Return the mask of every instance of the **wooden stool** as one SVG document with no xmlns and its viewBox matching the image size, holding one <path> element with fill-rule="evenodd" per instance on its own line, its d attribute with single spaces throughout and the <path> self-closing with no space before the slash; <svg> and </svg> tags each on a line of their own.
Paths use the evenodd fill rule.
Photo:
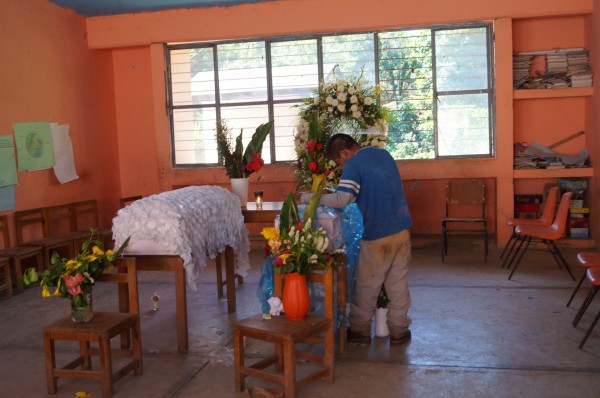
<svg viewBox="0 0 600 398">
<path fill-rule="evenodd" d="M 12 276 L 10 268 L 10 259 L 7 257 L 0 257 L 0 269 L 3 269 L 3 273 L 4 281 L 0 286 L 0 291 L 5 291 L 8 298 L 12 298 Z"/>
<path fill-rule="evenodd" d="M 245 378 L 250 376 L 278 383 L 284 386 L 285 398 L 295 398 L 297 390 L 315 381 L 322 379 L 329 383 L 334 382 L 334 353 L 335 349 L 334 310 L 334 272 L 331 268 L 326 271 L 310 273 L 306 279 L 324 284 L 324 310 L 325 316 L 308 316 L 304 319 L 292 321 L 283 316 L 273 317 L 269 320 L 263 320 L 261 314 L 238 322 L 234 326 L 234 355 L 235 389 L 238 393 L 245 389 Z M 271 342 L 275 344 L 275 354 L 257 362 L 250 366 L 246 366 L 244 360 L 244 337 Z M 296 358 L 303 359 L 321 364 L 320 368 L 298 380 L 296 378 Z M 316 343 L 324 344 L 324 351 L 322 355 L 306 351 L 296 351 L 296 344 L 301 342 Z M 274 289 L 275 295 L 282 291 L 281 286 L 283 277 L 275 276 L 274 281 Z M 272 365 L 276 365 L 276 372 L 270 372 L 262 370 Z"/>
<path fill-rule="evenodd" d="M 325 350 L 325 355 L 321 357 L 317 355 L 302 351 L 296 351 L 296 343 L 318 334 L 332 329 L 332 319 L 324 317 L 316 317 L 310 316 L 300 321 L 292 321 L 283 316 L 274 317 L 270 320 L 263 320 L 261 314 L 252 318 L 244 319 L 234 325 L 235 377 L 235 392 L 242 392 L 245 388 L 245 377 L 250 376 L 278 383 L 284 386 L 285 398 L 294 398 L 298 389 L 323 378 L 330 383 L 334 381 L 334 361 L 333 348 Z M 245 366 L 243 337 L 252 338 L 271 342 L 276 345 L 276 353 L 250 366 Z M 306 376 L 300 380 L 296 380 L 296 358 L 301 358 L 322 363 L 323 368 Z M 274 373 L 262 370 L 275 363 L 282 372 Z"/>
<path fill-rule="evenodd" d="M 583 274 L 568 301 L 566 305 L 568 308 L 571 303 L 579 289 L 582 283 L 585 279 L 587 275 L 587 269 L 594 267 L 600 267 L 600 253 L 596 252 L 580 252 L 577 256 L 577 260 L 578 264 L 586 270 Z"/>
<path fill-rule="evenodd" d="M 102 385 L 103 398 L 111 397 L 113 393 L 113 384 L 132 370 L 136 375 L 142 373 L 141 347 L 139 325 L 139 319 L 136 314 L 96 312 L 91 322 L 79 324 L 74 323 L 69 315 L 64 318 L 47 326 L 43 329 L 47 384 L 48 393 L 53 394 L 57 392 L 57 379 L 61 377 L 84 378 L 100 380 Z M 113 372 L 110 340 L 125 331 L 132 331 L 132 348 L 118 351 L 124 351 L 132 358 L 117 371 Z M 61 368 L 56 367 L 55 340 L 79 341 L 80 355 L 72 361 Z M 100 360 L 99 370 L 91 370 L 91 355 L 98 355 Z M 99 344 L 97 349 L 90 348 L 92 342 Z M 82 369 L 74 369 L 80 365 Z"/>
</svg>

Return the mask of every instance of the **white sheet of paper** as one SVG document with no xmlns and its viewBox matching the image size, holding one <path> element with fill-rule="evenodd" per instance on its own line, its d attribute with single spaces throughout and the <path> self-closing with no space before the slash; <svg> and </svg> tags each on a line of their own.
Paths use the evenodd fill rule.
<svg viewBox="0 0 600 398">
<path fill-rule="evenodd" d="M 55 160 L 54 171 L 57 178 L 60 183 L 65 183 L 79 178 L 76 172 L 74 161 L 74 157 L 72 145 L 69 134 L 69 125 L 60 125 L 56 123 L 51 123 L 50 127 L 52 134 L 54 146 L 54 154 Z"/>
</svg>

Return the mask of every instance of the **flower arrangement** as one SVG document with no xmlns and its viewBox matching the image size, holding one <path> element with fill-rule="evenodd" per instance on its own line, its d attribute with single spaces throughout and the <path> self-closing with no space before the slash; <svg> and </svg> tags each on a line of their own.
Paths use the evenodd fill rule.
<svg viewBox="0 0 600 398">
<path fill-rule="evenodd" d="M 217 149 L 219 157 L 223 162 L 228 178 L 247 178 L 253 173 L 259 171 L 264 164 L 261 154 L 263 144 L 273 125 L 272 121 L 259 125 L 245 150 L 242 142 L 243 128 L 233 144 L 231 132 L 224 120 L 217 121 L 216 135 Z"/>
<path fill-rule="evenodd" d="M 51 260 L 51 267 L 45 270 L 40 274 L 33 268 L 28 268 L 23 275 L 23 283 L 28 285 L 39 281 L 42 288 L 42 297 L 58 296 L 65 298 L 71 298 L 75 305 L 84 300 L 83 293 L 89 293 L 97 278 L 102 274 L 104 270 L 112 268 L 113 261 L 121 255 L 129 242 L 129 238 L 114 252 L 109 249 L 104 251 L 102 242 L 90 238 L 82 244 L 81 252 L 73 259 L 61 258 L 57 252 L 53 253 Z M 51 287 L 55 287 L 54 294 L 49 293 Z M 94 232 L 92 228 L 92 237 Z"/>
<path fill-rule="evenodd" d="M 341 174 L 341 171 L 334 161 L 328 159 L 325 154 L 325 145 L 329 135 L 323 127 L 322 122 L 315 113 L 307 120 L 301 119 L 294 137 L 294 141 L 297 158 L 295 173 L 296 178 L 299 182 L 298 191 L 311 187 L 313 179 L 313 175 L 323 175 L 325 178 L 325 186 L 330 187 L 336 186 Z"/>
<path fill-rule="evenodd" d="M 279 274 L 296 272 L 302 275 L 306 275 L 313 269 L 323 267 L 327 270 L 329 266 L 337 269 L 341 262 L 336 254 L 343 253 L 343 249 L 338 249 L 333 252 L 328 252 L 329 241 L 324 230 L 320 228 L 314 228 L 313 222 L 324 184 L 321 183 L 317 191 L 305 209 L 303 220 L 298 219 L 298 209 L 293 194 L 289 194 L 282 207 L 279 228 L 269 227 L 263 229 L 261 233 L 268 242 L 265 248 L 266 254 L 273 257 L 275 269 Z"/>
<path fill-rule="evenodd" d="M 324 174 L 326 179 L 326 187 L 336 187 L 341 173 L 334 162 L 326 158 L 323 147 L 331 135 L 344 129 L 350 130 L 356 134 L 357 141 L 363 146 L 371 146 L 384 147 L 388 129 L 387 122 L 390 115 L 388 110 L 381 105 L 380 94 L 382 89 L 377 85 L 373 87 L 363 84 L 362 75 L 354 82 L 338 79 L 331 83 L 323 83 L 313 96 L 305 99 L 299 113 L 299 119 L 294 137 L 295 149 L 297 158 L 296 171 L 296 177 L 299 182 L 298 190 L 308 187 L 312 182 L 313 174 Z"/>
</svg>

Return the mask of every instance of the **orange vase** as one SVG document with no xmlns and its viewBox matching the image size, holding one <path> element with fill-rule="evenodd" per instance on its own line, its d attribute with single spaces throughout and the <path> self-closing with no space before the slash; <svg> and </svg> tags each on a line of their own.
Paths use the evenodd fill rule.
<svg viewBox="0 0 600 398">
<path fill-rule="evenodd" d="M 310 298 L 305 274 L 304 276 L 297 273 L 290 273 L 285 276 L 284 288 L 282 300 L 284 311 L 288 319 L 293 320 L 301 320 L 305 318 L 310 308 Z"/>
</svg>

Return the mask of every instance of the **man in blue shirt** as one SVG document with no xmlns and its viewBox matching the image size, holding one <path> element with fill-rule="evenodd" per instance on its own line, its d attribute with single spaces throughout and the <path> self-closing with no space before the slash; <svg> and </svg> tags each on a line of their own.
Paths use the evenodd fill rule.
<svg viewBox="0 0 600 398">
<path fill-rule="evenodd" d="M 331 137 L 326 146 L 326 155 L 342 168 L 342 175 L 336 193 L 321 196 L 320 204 L 337 208 L 356 202 L 363 217 L 364 232 L 361 242 L 356 274 L 356 284 L 350 310 L 350 328 L 348 335 L 348 342 L 368 344 L 371 340 L 371 320 L 375 312 L 379 291 L 384 285 L 390 301 L 387 321 L 390 332 L 390 344 L 399 345 L 411 340 L 411 333 L 409 329 L 410 320 L 407 314 L 410 306 L 410 296 L 408 286 L 408 270 L 411 257 L 410 229 L 412 222 L 403 187 L 403 183 L 395 160 L 386 150 L 374 147 L 362 147 L 348 134 L 336 134 Z"/>
</svg>

